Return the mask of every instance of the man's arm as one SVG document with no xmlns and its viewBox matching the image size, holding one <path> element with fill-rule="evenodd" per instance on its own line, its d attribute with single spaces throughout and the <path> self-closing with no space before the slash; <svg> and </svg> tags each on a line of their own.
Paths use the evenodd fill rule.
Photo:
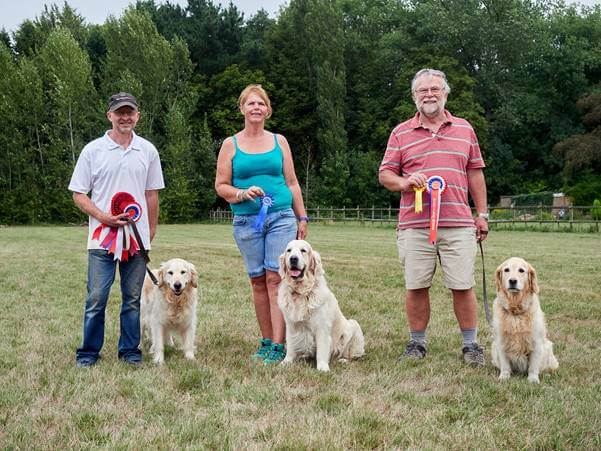
<svg viewBox="0 0 601 451">
<path fill-rule="evenodd" d="M 148 212 L 149 227 L 150 233 L 150 241 L 152 241 L 155 235 L 158 222 L 159 210 L 158 194 L 158 190 L 146 190 L 145 193 L 146 200 Z"/>
<path fill-rule="evenodd" d="M 399 192 L 408 191 L 416 187 L 426 187 L 427 178 L 425 174 L 417 172 L 407 176 L 399 176 L 392 171 L 386 169 L 379 172 L 379 183 L 389 190 L 395 192 Z"/>
<path fill-rule="evenodd" d="M 487 200 L 487 192 L 485 180 L 483 172 L 481 168 L 476 169 L 467 169 L 468 184 L 468 188 L 476 209 L 476 213 L 488 213 Z M 486 219 L 477 216 L 475 219 L 475 223 L 477 231 L 477 239 L 481 241 L 485 239 L 488 232 L 488 223 Z"/>
<path fill-rule="evenodd" d="M 95 218 L 103 224 L 113 227 L 117 227 L 124 226 L 127 222 L 128 214 L 124 213 L 114 216 L 100 210 L 85 193 L 73 192 L 73 201 L 81 211 Z"/>
</svg>

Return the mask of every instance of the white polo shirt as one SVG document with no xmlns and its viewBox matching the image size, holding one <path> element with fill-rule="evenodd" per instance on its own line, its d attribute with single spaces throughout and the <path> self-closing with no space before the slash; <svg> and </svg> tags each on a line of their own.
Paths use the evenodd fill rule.
<svg viewBox="0 0 601 451">
<path fill-rule="evenodd" d="M 99 209 L 105 212 L 110 212 L 111 200 L 114 194 L 118 192 L 129 192 L 142 208 L 142 215 L 136 224 L 145 248 L 150 249 L 150 240 L 148 214 L 145 194 L 145 190 L 156 190 L 164 188 L 164 183 L 158 151 L 152 143 L 134 133 L 133 138 L 128 148 L 124 149 L 110 138 L 107 131 L 104 136 L 87 144 L 81 152 L 74 170 L 69 186 L 70 191 L 87 194 L 91 192 L 91 200 Z M 95 218 L 90 215 L 89 220 L 88 249 L 101 249 L 99 241 L 91 239 L 93 232 L 101 223 Z"/>
</svg>

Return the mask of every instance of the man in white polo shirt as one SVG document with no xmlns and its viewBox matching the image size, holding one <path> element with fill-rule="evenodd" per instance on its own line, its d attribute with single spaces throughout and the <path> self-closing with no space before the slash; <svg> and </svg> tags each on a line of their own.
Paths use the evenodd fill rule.
<svg viewBox="0 0 601 451">
<path fill-rule="evenodd" d="M 139 250 L 141 246 L 148 251 L 155 234 L 158 220 L 158 190 L 164 188 L 164 184 L 159 155 L 153 144 L 133 132 L 140 116 L 136 99 L 129 93 L 121 92 L 110 97 L 107 117 L 113 126 L 104 136 L 87 144 L 81 152 L 69 185 L 69 190 L 73 192 L 73 199 L 78 208 L 89 215 L 88 252 L 88 294 L 85 307 L 82 344 L 76 353 L 77 367 L 88 367 L 94 365 L 99 358 L 104 339 L 105 310 L 117 265 L 120 271 L 122 300 L 120 319 L 120 337 L 118 345 L 118 358 L 135 366 L 141 362 L 139 313 L 140 309 L 140 296 L 146 269 L 145 261 Z M 142 242 L 137 244 L 127 218 L 134 219 Z M 126 199 L 116 203 L 115 199 Z"/>
</svg>

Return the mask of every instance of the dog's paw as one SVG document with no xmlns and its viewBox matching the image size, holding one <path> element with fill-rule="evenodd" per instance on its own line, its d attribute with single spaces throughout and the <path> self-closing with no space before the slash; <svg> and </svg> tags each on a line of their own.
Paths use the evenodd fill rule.
<svg viewBox="0 0 601 451">
<path fill-rule="evenodd" d="M 185 352 L 184 357 L 188 360 L 195 360 L 195 356 L 193 352 Z"/>
<path fill-rule="evenodd" d="M 164 362 L 164 355 L 162 354 L 156 354 L 153 359 L 154 363 L 158 365 L 162 365 Z"/>
<path fill-rule="evenodd" d="M 540 382 L 539 378 L 537 374 L 529 374 L 528 377 L 528 381 L 532 383 L 538 383 Z"/>
<path fill-rule="evenodd" d="M 345 364 L 349 362 L 349 360 L 345 358 L 340 358 L 339 360 L 338 358 L 338 362 L 343 363 L 341 364 Z"/>
<path fill-rule="evenodd" d="M 509 379 L 510 377 L 510 372 L 504 371 L 502 371 L 499 376 L 499 380 L 504 381 Z"/>
<path fill-rule="evenodd" d="M 329 365 L 327 364 L 318 364 L 317 366 L 317 370 L 323 372 L 329 372 L 330 370 Z"/>
<path fill-rule="evenodd" d="M 288 356 L 287 356 L 279 363 L 282 365 L 288 365 L 292 363 L 293 363 L 293 358 Z"/>
</svg>

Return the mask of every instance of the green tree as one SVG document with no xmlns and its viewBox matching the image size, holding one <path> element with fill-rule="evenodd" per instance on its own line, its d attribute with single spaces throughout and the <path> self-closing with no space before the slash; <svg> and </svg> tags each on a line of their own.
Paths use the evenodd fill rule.
<svg viewBox="0 0 601 451">
<path fill-rule="evenodd" d="M 14 34 L 15 44 L 15 49 L 19 55 L 24 55 L 31 56 L 41 51 L 52 31 L 58 28 L 63 28 L 69 30 L 71 34 L 80 46 L 84 47 L 87 40 L 88 32 L 82 16 L 80 15 L 65 1 L 61 10 L 56 4 L 50 6 L 45 5 L 41 14 L 33 20 L 25 20 L 20 26 Z"/>
<path fill-rule="evenodd" d="M 12 53 L 4 44 L 0 42 L 0 93 L 0 115 L 4 118 L 0 134 L 0 223 L 21 223 L 36 222 L 38 215 L 37 205 L 35 200 L 38 193 L 36 183 L 35 158 L 34 150 L 23 131 L 22 118 L 28 114 L 26 101 L 31 100 L 23 74 L 14 59 Z"/>
<path fill-rule="evenodd" d="M 107 49 L 106 60 L 104 67 L 103 86 L 102 92 L 106 98 L 124 87 L 124 81 L 139 89 L 131 92 L 139 99 L 143 119 L 139 125 L 139 131 L 153 141 L 157 141 L 161 131 L 161 121 L 164 114 L 168 111 L 166 99 L 166 91 L 172 87 L 174 73 L 173 69 L 174 53 L 173 49 L 169 42 L 157 32 L 156 27 L 147 13 L 129 8 L 120 19 L 110 18 L 105 25 L 104 34 Z"/>
<path fill-rule="evenodd" d="M 46 118 L 48 125 L 45 129 L 46 137 L 48 142 L 45 187 L 48 200 L 46 207 L 48 219 L 66 221 L 75 220 L 76 210 L 66 189 L 66 182 L 70 176 L 80 151 L 86 143 L 96 136 L 99 121 L 102 115 L 98 109 L 97 95 L 92 83 L 91 66 L 87 53 L 82 49 L 67 29 L 58 28 L 51 32 L 46 43 L 35 59 L 46 96 L 45 103 L 48 114 Z"/>
</svg>

